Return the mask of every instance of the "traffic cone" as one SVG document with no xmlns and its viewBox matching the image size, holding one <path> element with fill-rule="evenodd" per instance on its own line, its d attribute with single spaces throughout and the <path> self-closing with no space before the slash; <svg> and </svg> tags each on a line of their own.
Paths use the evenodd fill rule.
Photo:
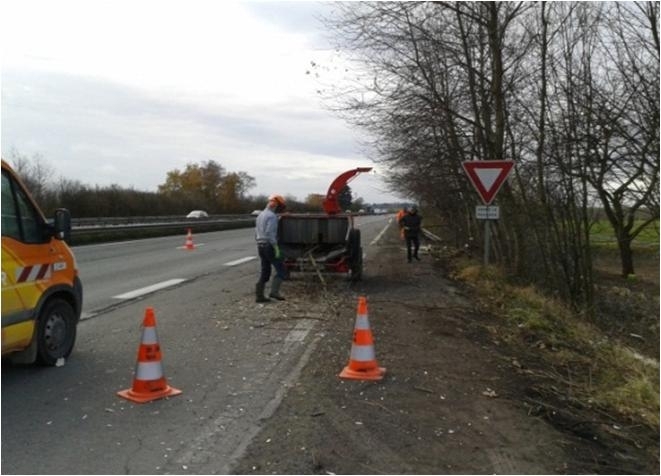
<svg viewBox="0 0 661 476">
<path fill-rule="evenodd" d="M 187 250 L 191 250 L 195 249 L 195 246 L 193 242 L 192 233 L 190 227 L 188 230 L 187 237 L 185 243 L 185 247 Z"/>
<path fill-rule="evenodd" d="M 354 329 L 351 353 L 349 363 L 342 371 L 339 375 L 340 378 L 358 380 L 380 380 L 384 377 L 386 369 L 379 366 L 376 360 L 372 334 L 370 328 L 368 316 L 366 297 L 359 297 L 356 321 Z"/>
<path fill-rule="evenodd" d="M 161 362 L 161 353 L 156 330 L 156 322 L 153 308 L 148 307 L 145 312 L 141 342 L 139 347 L 132 388 L 117 392 L 119 396 L 137 403 L 143 403 L 162 398 L 182 394 L 181 390 L 169 386 L 163 373 Z"/>
</svg>

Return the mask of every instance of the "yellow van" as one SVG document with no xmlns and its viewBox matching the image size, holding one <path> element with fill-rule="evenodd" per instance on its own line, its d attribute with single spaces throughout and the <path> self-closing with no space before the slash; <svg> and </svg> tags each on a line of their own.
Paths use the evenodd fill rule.
<svg viewBox="0 0 661 476">
<path fill-rule="evenodd" d="M 2 260 L 2 332 L 1 336 L 2 356 L 10 356 L 13 361 L 19 363 L 39 363 L 45 365 L 54 365 L 71 354 L 73 349 L 82 308 L 82 288 L 74 255 L 66 243 L 71 234 L 71 219 L 68 210 L 58 208 L 52 223 L 47 222 L 43 214 L 18 176 L 6 162 L 2 160 L 1 210 Z"/>
</svg>

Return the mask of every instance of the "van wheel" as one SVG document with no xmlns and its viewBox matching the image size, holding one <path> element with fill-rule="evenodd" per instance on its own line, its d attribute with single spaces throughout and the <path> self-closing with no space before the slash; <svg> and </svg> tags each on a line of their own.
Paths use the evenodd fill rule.
<svg viewBox="0 0 661 476">
<path fill-rule="evenodd" d="M 37 362 L 43 365 L 54 366 L 58 359 L 68 357 L 72 351 L 76 336 L 76 318 L 74 309 L 68 302 L 62 299 L 53 299 L 46 303 L 39 316 L 37 326 Z"/>
</svg>

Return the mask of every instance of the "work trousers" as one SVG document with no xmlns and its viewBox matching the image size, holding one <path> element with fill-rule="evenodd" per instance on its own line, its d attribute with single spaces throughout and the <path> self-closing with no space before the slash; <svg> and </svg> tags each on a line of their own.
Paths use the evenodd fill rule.
<svg viewBox="0 0 661 476">
<path fill-rule="evenodd" d="M 418 254 L 420 243 L 418 235 L 406 235 L 405 237 L 407 249 L 407 255 L 408 261 L 411 261 L 412 257 L 413 256 L 418 258 Z"/>
<path fill-rule="evenodd" d="M 276 259 L 274 247 L 270 244 L 260 244 L 258 246 L 258 252 L 261 263 L 261 268 L 259 282 L 264 283 L 269 281 L 271 274 L 271 266 L 275 269 L 277 276 L 284 280 L 286 279 L 285 267 L 282 259 Z"/>
</svg>

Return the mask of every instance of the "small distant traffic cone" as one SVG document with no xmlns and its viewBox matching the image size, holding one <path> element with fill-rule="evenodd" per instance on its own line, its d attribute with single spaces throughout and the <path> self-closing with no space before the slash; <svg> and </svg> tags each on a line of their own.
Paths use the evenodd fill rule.
<svg viewBox="0 0 661 476">
<path fill-rule="evenodd" d="M 380 380 L 384 377 L 386 369 L 378 366 L 375 355 L 373 339 L 369 323 L 366 298 L 362 296 L 359 297 L 356 321 L 354 329 L 351 353 L 349 363 L 342 371 L 339 375 L 340 378 L 358 380 Z"/>
<path fill-rule="evenodd" d="M 195 249 L 195 246 L 193 242 L 192 233 L 190 227 L 188 230 L 187 237 L 185 243 L 185 248 L 189 250 L 191 250 Z"/>
<path fill-rule="evenodd" d="M 156 330 L 156 322 L 153 308 L 148 307 L 145 312 L 141 342 L 139 347 L 132 388 L 117 392 L 119 396 L 137 403 L 143 403 L 158 399 L 181 394 L 181 390 L 169 386 L 164 376 L 161 361 L 161 353 Z"/>
</svg>

